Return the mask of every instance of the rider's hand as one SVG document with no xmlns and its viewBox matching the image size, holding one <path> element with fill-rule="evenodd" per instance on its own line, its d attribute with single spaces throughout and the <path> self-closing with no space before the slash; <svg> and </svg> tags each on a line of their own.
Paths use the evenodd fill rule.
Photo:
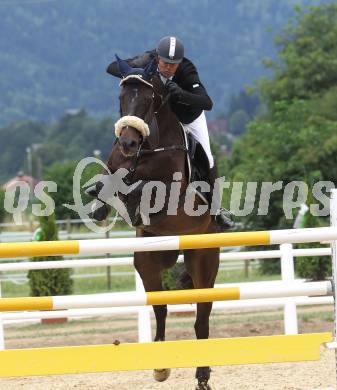
<svg viewBox="0 0 337 390">
<path fill-rule="evenodd" d="M 168 80 L 165 86 L 168 91 L 170 94 L 174 99 L 178 100 L 182 97 L 183 93 L 183 89 L 178 85 L 174 82 L 170 80 Z"/>
</svg>

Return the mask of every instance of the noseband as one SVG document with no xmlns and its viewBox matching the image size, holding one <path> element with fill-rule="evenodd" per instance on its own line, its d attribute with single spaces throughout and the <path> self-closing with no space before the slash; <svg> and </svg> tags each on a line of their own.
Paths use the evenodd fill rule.
<svg viewBox="0 0 337 390">
<path fill-rule="evenodd" d="M 140 132 L 143 137 L 146 137 L 150 135 L 150 132 L 148 124 L 142 119 L 136 116 L 127 115 L 120 118 L 115 124 L 115 134 L 117 138 L 119 138 L 121 133 L 122 129 L 128 126 L 130 126 L 134 128 Z"/>
</svg>

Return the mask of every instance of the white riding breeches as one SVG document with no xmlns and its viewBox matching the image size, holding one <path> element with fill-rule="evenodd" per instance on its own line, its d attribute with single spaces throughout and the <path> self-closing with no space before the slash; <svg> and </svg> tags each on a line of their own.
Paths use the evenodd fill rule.
<svg viewBox="0 0 337 390">
<path fill-rule="evenodd" d="M 188 124 L 182 124 L 184 129 L 188 133 L 192 133 L 196 139 L 202 146 L 208 158 L 210 168 L 213 168 L 214 164 L 214 159 L 211 150 L 207 124 L 205 114 L 203 110 L 199 117 L 192 122 Z"/>
</svg>

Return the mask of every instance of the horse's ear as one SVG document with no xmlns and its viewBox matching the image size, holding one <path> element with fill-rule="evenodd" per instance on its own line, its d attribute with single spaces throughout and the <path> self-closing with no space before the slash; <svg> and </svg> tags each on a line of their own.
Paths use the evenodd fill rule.
<svg viewBox="0 0 337 390">
<path fill-rule="evenodd" d="M 157 71 L 158 63 L 157 65 L 157 61 L 154 57 L 146 66 L 144 69 L 144 71 L 148 78 L 151 78 Z"/>
<path fill-rule="evenodd" d="M 115 54 L 119 71 L 122 77 L 124 77 L 130 73 L 131 70 L 132 72 L 132 67 L 125 61 L 119 58 L 117 54 Z"/>
</svg>

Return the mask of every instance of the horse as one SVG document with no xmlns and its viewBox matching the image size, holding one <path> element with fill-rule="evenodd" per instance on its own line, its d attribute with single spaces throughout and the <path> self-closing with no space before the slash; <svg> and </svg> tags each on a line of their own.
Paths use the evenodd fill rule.
<svg viewBox="0 0 337 390">
<path fill-rule="evenodd" d="M 170 235 L 215 233 L 217 229 L 209 211 L 199 215 L 188 215 L 181 201 L 187 194 L 189 179 L 189 170 L 186 155 L 186 148 L 182 127 L 169 105 L 169 96 L 162 81 L 156 71 L 156 65 L 151 63 L 144 69 L 131 68 L 126 62 L 117 58 L 120 71 L 123 77 L 120 84 L 120 105 L 121 117 L 115 125 L 117 140 L 106 163 L 111 174 L 121 168 L 126 168 L 129 172 L 126 178 L 128 183 L 155 181 L 161 180 L 169 186 L 175 183 L 172 179 L 176 175 L 181 177 L 177 208 L 175 215 L 162 212 L 150 219 L 150 223 L 146 224 L 140 218 L 133 215 L 133 224 L 136 228 L 136 237 Z M 184 250 L 184 263 L 192 288 L 213 288 L 219 266 L 219 248 Z M 161 272 L 175 265 L 180 251 L 156 251 L 154 252 L 136 252 L 134 256 L 134 265 L 141 278 L 146 291 L 163 291 Z M 209 335 L 209 319 L 212 307 L 212 302 L 198 303 L 194 328 L 197 339 L 207 339 Z M 155 342 L 165 340 L 165 328 L 167 313 L 167 305 L 153 306 L 156 322 Z M 210 367 L 196 367 L 197 390 L 211 389 L 209 383 Z M 169 369 L 155 369 L 154 378 L 158 381 L 165 381 L 171 373 Z M 194 197 L 194 209 L 203 204 L 202 198 Z M 110 208 L 104 205 L 102 215 L 96 219 L 105 219 Z M 165 202 L 167 210 L 168 198 Z M 129 200 L 121 197 L 125 202 Z M 136 208 L 130 207 L 134 212 Z"/>
</svg>

